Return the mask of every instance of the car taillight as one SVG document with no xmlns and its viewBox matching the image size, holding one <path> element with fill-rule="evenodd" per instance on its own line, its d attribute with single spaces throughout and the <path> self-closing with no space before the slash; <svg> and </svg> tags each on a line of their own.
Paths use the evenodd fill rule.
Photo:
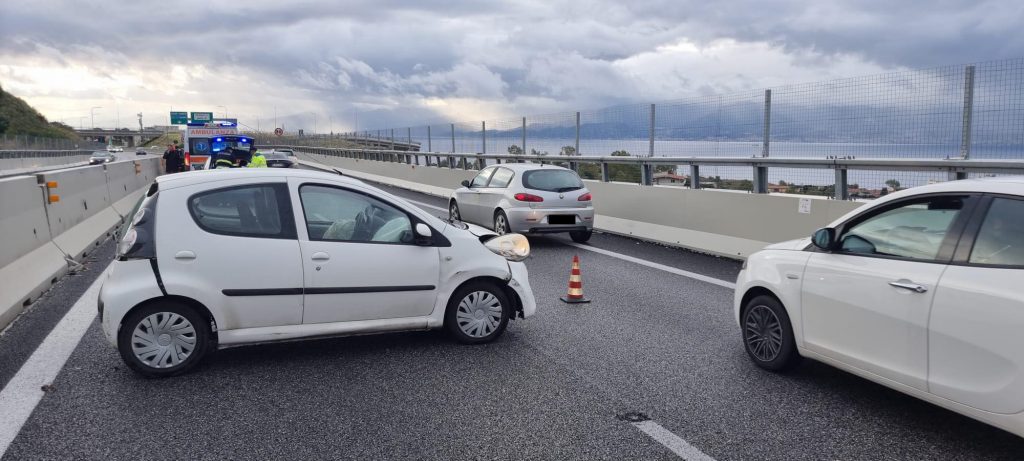
<svg viewBox="0 0 1024 461">
<path fill-rule="evenodd" d="M 525 193 L 518 193 L 514 195 L 515 200 L 526 202 L 542 202 L 545 200 L 541 197 L 536 195 Z"/>
<path fill-rule="evenodd" d="M 578 201 L 590 201 L 592 200 L 592 196 L 589 192 L 582 195 L 578 198 Z"/>
</svg>

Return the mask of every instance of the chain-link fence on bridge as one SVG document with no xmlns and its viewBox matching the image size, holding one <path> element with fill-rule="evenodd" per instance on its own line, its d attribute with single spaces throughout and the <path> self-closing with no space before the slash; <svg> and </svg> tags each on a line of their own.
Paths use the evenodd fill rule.
<svg viewBox="0 0 1024 461">
<path fill-rule="evenodd" d="M 559 156 L 580 156 L 580 173 L 587 178 L 600 174 L 595 164 L 587 164 L 586 157 L 601 156 L 748 157 L 827 158 L 1024 159 L 1024 58 L 899 72 L 739 92 L 732 94 L 698 96 L 649 104 L 636 104 L 508 119 L 435 124 L 342 134 L 339 138 L 354 137 L 410 144 L 410 150 L 469 153 L 547 155 L 557 162 Z M 867 196 L 887 190 L 948 179 L 938 173 L 897 171 L 851 171 L 850 187 Z M 828 170 L 773 168 L 767 181 L 774 191 L 830 195 L 834 178 Z M 700 171 L 702 186 L 750 190 L 753 170 L 741 167 L 705 166 Z M 661 165 L 654 179 L 655 184 L 685 185 L 687 169 Z M 611 180 L 635 182 L 640 180 L 640 169 L 631 165 L 614 165 Z M 317 143 L 315 137 L 300 142 Z"/>
</svg>

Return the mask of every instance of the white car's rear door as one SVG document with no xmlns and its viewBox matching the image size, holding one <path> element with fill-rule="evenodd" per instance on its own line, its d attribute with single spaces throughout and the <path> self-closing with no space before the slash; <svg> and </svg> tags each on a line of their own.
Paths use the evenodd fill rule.
<svg viewBox="0 0 1024 461">
<path fill-rule="evenodd" d="M 982 215 L 968 228 L 958 248 L 956 261 L 943 275 L 936 293 L 929 326 L 929 390 L 936 395 L 985 411 L 1007 414 L 1024 412 L 1024 290 L 1024 200 L 1005 197 L 986 198 L 987 214 Z"/>
</svg>

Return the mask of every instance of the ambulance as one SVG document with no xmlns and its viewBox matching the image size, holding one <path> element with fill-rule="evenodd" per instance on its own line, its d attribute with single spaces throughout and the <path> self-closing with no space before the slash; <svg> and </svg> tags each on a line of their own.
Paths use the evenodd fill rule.
<svg viewBox="0 0 1024 461">
<path fill-rule="evenodd" d="M 185 159 L 185 165 L 188 170 L 200 170 L 209 169 L 215 161 L 217 154 L 222 152 L 229 148 L 234 148 L 248 152 L 254 141 L 251 137 L 240 135 L 236 120 L 213 120 L 208 122 L 189 122 L 184 133 Z"/>
</svg>

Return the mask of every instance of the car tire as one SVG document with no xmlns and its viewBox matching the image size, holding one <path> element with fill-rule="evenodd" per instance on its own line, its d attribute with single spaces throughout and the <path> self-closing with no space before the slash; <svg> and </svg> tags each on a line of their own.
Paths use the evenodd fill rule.
<svg viewBox="0 0 1024 461">
<path fill-rule="evenodd" d="M 504 235 L 510 233 L 511 231 L 508 221 L 507 215 L 501 210 L 497 210 L 494 216 L 494 224 L 493 231 L 499 235 Z"/>
<path fill-rule="evenodd" d="M 483 281 L 473 281 L 462 286 L 453 294 L 448 303 L 445 315 L 445 326 L 454 339 L 465 344 L 479 344 L 491 342 L 500 337 L 507 326 L 510 316 L 511 306 L 509 298 L 501 288 L 494 283 Z"/>
<path fill-rule="evenodd" d="M 176 302 L 160 301 L 135 310 L 125 318 L 118 333 L 118 349 L 125 364 L 135 372 L 147 378 L 161 378 L 183 374 L 196 366 L 213 346 L 209 323 L 191 307 Z"/>
<path fill-rule="evenodd" d="M 449 208 L 449 219 L 456 221 L 461 221 L 461 214 L 457 203 L 455 200 L 451 200 Z"/>
<path fill-rule="evenodd" d="M 572 240 L 577 243 L 586 243 L 591 238 L 592 234 L 591 229 L 586 231 L 572 231 L 569 233 Z"/>
<path fill-rule="evenodd" d="M 769 371 L 782 371 L 790 369 L 799 363 L 800 357 L 797 352 L 792 327 L 786 310 L 778 300 L 771 296 L 762 295 L 753 298 L 744 306 L 741 319 L 741 329 L 744 347 L 749 357 L 758 366 Z"/>
</svg>

